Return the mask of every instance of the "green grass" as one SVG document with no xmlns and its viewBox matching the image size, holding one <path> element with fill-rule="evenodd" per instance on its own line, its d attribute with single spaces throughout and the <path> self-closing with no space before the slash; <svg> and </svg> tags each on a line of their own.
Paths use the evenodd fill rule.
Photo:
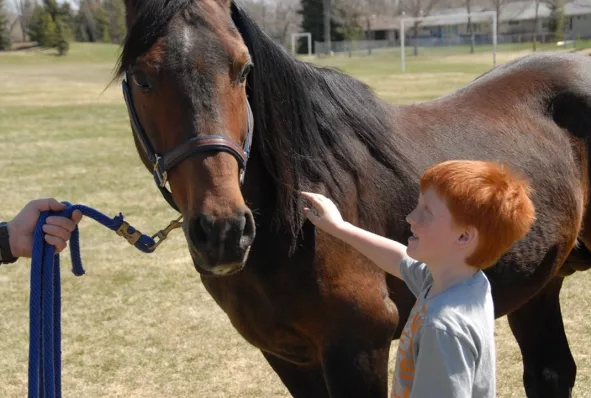
<svg viewBox="0 0 591 398">
<path fill-rule="evenodd" d="M 87 272 L 82 278 L 71 275 L 69 255 L 62 255 L 63 341 L 63 397 L 288 397 L 287 391 L 256 349 L 245 343 L 203 287 L 191 263 L 182 234 L 178 230 L 152 255 L 144 255 L 94 221 L 85 219 L 80 226 L 83 261 Z M 121 211 L 131 223 L 145 233 L 155 232 L 177 216 L 163 200 L 137 155 L 119 85 L 108 86 L 117 55 L 117 46 L 73 43 L 68 57 L 60 58 L 41 52 L 0 55 L 0 136 L 3 154 L 0 158 L 0 185 L 3 191 L 0 219 L 9 219 L 30 199 L 49 196 L 91 206 L 111 216 Z M 400 74 L 397 55 L 384 53 L 371 57 L 337 57 L 314 59 L 315 63 L 336 66 L 370 84 L 380 96 L 393 103 L 410 103 L 443 95 L 459 87 L 490 68 L 488 53 L 409 58 L 408 73 Z M 17 264 L 0 266 L 0 354 L 0 397 L 13 398 L 27 396 L 29 261 L 21 260 Z M 591 323 L 585 309 L 591 307 L 591 273 L 580 273 L 568 279 L 563 290 L 562 303 L 566 328 L 578 368 L 577 384 L 573 397 L 586 397 L 591 389 Z M 499 397 L 522 397 L 521 356 L 504 318 L 497 321 L 497 381 Z M 505 51 L 499 54 L 499 63 L 523 53 Z M 397 344 L 393 343 L 390 364 L 392 368 Z"/>
<path fill-rule="evenodd" d="M 104 43 L 88 43 L 72 42 L 67 56 L 57 56 L 57 51 L 54 49 L 43 49 L 37 48 L 25 50 L 14 51 L 7 53 L 0 52 L 0 64 L 31 65 L 38 65 L 41 63 L 48 66 L 52 65 L 79 64 L 110 63 L 112 66 L 119 53 L 119 47 L 115 45 Z"/>
</svg>

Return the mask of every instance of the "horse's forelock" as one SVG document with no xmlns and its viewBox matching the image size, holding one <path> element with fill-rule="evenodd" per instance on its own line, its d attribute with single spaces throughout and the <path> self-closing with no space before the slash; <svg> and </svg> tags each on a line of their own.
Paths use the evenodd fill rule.
<svg viewBox="0 0 591 398">
<path fill-rule="evenodd" d="M 126 8 L 127 33 L 118 62 L 117 73 L 117 77 L 121 76 L 124 71 L 140 56 L 144 54 L 151 48 L 158 38 L 162 37 L 166 28 L 177 13 L 188 8 L 197 1 L 195 0 L 169 0 L 165 1 L 157 0 L 126 0 L 125 4 Z"/>
</svg>

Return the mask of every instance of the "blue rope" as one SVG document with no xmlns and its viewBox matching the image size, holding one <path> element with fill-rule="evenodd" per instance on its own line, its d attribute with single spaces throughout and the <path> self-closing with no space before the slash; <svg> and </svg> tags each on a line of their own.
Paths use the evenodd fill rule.
<svg viewBox="0 0 591 398">
<path fill-rule="evenodd" d="M 61 398 L 61 313 L 60 280 L 60 257 L 55 252 L 55 247 L 45 242 L 42 228 L 48 216 L 62 216 L 70 218 L 75 210 L 79 210 L 85 216 L 93 219 L 115 232 L 125 223 L 121 213 L 114 218 L 110 218 L 94 209 L 81 205 L 72 205 L 65 201 L 66 209 L 60 212 L 44 212 L 40 215 L 34 235 L 31 270 L 30 319 L 29 372 L 29 383 L 28 398 Z M 78 227 L 72 232 L 69 244 L 72 263 L 72 271 L 77 277 L 85 273 L 81 260 Z M 143 252 L 150 253 L 154 251 L 157 245 L 152 237 L 141 234 L 133 245 Z M 130 235 L 139 233 L 132 227 L 127 224 L 126 233 Z"/>
</svg>

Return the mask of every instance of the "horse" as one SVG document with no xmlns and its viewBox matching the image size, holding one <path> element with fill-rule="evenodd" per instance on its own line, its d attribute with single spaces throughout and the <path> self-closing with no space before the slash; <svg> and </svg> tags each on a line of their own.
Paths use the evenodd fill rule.
<svg viewBox="0 0 591 398">
<path fill-rule="evenodd" d="M 403 282 L 383 272 L 349 246 L 315 229 L 302 213 L 306 204 L 300 191 L 318 192 L 333 199 L 348 222 L 404 243 L 411 234 L 404 218 L 417 204 L 419 175 L 429 166 L 448 159 L 479 159 L 505 163 L 531 180 L 537 217 L 531 231 L 486 272 L 491 284 L 496 318 L 506 315 L 523 359 L 523 386 L 528 397 L 570 397 L 577 369 L 564 332 L 559 295 L 564 278 L 591 266 L 591 216 L 589 212 L 589 136 L 591 132 L 591 59 L 567 53 L 529 55 L 498 66 L 446 96 L 407 106 L 394 106 L 379 98 L 367 85 L 333 68 L 315 66 L 297 59 L 266 35 L 234 0 L 125 0 L 127 32 L 113 78 L 121 81 L 137 152 L 167 202 L 182 214 L 182 231 L 194 266 L 207 290 L 241 336 L 258 349 L 293 397 L 386 397 L 388 388 L 388 358 L 391 342 L 399 337 L 415 300 Z"/>
</svg>

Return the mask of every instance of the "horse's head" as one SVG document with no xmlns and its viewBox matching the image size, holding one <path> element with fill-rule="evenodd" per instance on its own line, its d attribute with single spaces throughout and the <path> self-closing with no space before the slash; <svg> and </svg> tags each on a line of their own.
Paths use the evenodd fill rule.
<svg viewBox="0 0 591 398">
<path fill-rule="evenodd" d="M 124 75 L 123 87 L 133 129 L 136 146 L 144 164 L 154 173 L 155 180 L 171 204 L 178 207 L 184 218 L 183 228 L 196 269 L 203 275 L 229 275 L 242 269 L 255 235 L 254 219 L 241 194 L 241 181 L 246 168 L 252 136 L 252 116 L 246 94 L 245 83 L 252 64 L 248 50 L 231 19 L 230 0 L 125 0 L 128 33 L 121 56 L 120 74 Z"/>
</svg>

